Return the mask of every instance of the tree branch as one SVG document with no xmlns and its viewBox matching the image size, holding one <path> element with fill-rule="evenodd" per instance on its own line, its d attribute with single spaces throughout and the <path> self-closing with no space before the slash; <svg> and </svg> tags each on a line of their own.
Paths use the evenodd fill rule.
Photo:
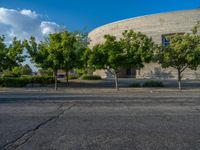
<svg viewBox="0 0 200 150">
<path fill-rule="evenodd" d="M 184 69 L 187 69 L 189 65 L 184 66 L 181 70 L 180 69 L 181 73 L 184 71 L 186 70 Z"/>
</svg>

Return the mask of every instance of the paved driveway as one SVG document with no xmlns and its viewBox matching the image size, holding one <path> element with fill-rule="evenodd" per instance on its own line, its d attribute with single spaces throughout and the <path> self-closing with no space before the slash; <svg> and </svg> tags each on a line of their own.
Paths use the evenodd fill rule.
<svg viewBox="0 0 200 150">
<path fill-rule="evenodd" d="M 124 90 L 118 93 L 113 91 L 108 92 L 94 91 L 89 90 L 75 93 L 65 92 L 50 93 L 46 91 L 23 91 L 16 91 L 18 92 L 10 91 L 0 93 L 0 149 L 11 150 L 101 150 L 200 150 L 200 93 L 189 91 L 182 92 L 170 91 L 154 91 L 150 90 L 134 92 Z"/>
</svg>

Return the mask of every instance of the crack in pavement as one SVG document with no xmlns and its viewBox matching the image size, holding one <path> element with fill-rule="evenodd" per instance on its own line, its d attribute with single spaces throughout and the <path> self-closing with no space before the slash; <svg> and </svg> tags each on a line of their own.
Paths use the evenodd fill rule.
<svg viewBox="0 0 200 150">
<path fill-rule="evenodd" d="M 43 122 L 39 124 L 34 128 L 27 131 L 20 136 L 14 140 L 5 144 L 2 146 L 3 150 L 13 150 L 19 147 L 20 146 L 21 146 L 27 142 L 35 135 L 36 131 L 50 122 L 59 118 L 67 111 L 71 109 L 76 104 L 72 104 L 72 105 L 61 111 L 57 114 L 51 117 Z M 59 111 L 64 106 L 62 105 L 58 107 L 55 111 Z"/>
</svg>

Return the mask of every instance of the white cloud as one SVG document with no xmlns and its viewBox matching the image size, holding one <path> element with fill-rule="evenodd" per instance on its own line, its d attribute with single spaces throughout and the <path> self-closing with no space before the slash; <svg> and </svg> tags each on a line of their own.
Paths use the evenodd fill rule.
<svg viewBox="0 0 200 150">
<path fill-rule="evenodd" d="M 50 33 L 53 33 L 59 31 L 63 29 L 64 28 L 54 22 L 52 22 L 44 21 L 41 15 L 38 14 L 34 11 L 29 10 L 25 9 L 21 10 L 8 9 L 4 8 L 0 8 L 0 35 L 5 35 L 6 37 L 6 41 L 9 42 L 13 39 L 12 38 L 16 36 L 18 38 L 23 39 L 31 37 L 29 36 L 34 36 L 36 37 L 38 41 L 42 40 L 44 37 Z"/>
<path fill-rule="evenodd" d="M 54 22 L 47 22 L 43 21 L 43 23 L 42 21 L 40 27 L 43 35 L 47 35 L 53 31 L 54 32 L 56 32 L 60 30 L 60 26 Z"/>
<path fill-rule="evenodd" d="M 25 10 L 21 10 L 20 13 L 24 15 L 28 16 L 32 18 L 37 18 L 38 16 L 35 11 L 28 10 L 24 9 Z"/>
</svg>

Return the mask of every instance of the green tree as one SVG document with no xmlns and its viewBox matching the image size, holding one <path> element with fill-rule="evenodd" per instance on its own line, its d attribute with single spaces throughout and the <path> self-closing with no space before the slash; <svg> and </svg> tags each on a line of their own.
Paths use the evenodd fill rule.
<svg viewBox="0 0 200 150">
<path fill-rule="evenodd" d="M 167 46 L 161 46 L 160 50 L 157 55 L 158 62 L 162 65 L 163 68 L 172 67 L 176 69 L 178 74 L 178 86 L 181 91 L 181 85 L 182 73 L 188 68 L 193 69 L 191 70 L 196 70 L 200 63 L 200 36 L 196 34 L 188 34 L 188 33 L 183 35 L 177 34 L 173 36 L 167 38 L 170 42 L 171 43 Z"/>
<path fill-rule="evenodd" d="M 6 47 L 5 41 L 4 43 L 5 37 L 4 36 L 0 36 L 0 61 L 1 59 L 0 64 L 0 72 L 1 72 L 7 68 L 6 66 L 7 62 L 7 57 L 8 49 Z"/>
<path fill-rule="evenodd" d="M 74 69 L 78 70 L 83 69 L 83 71 L 86 67 L 85 63 L 86 59 L 85 55 L 87 50 L 88 50 L 87 45 L 88 47 L 88 42 L 87 35 L 86 33 L 76 32 L 71 32 L 63 31 L 65 32 L 61 32 L 62 40 L 63 56 L 64 63 L 63 64 L 63 69 L 67 70 L 66 71 L 66 78 L 68 84 L 68 74 L 69 70 L 73 70 Z"/>
<path fill-rule="evenodd" d="M 52 76 L 53 74 L 53 70 L 51 69 L 39 69 L 39 72 L 41 76 Z"/>
<path fill-rule="evenodd" d="M 8 47 L 7 58 L 7 69 L 13 70 L 12 69 L 12 68 L 18 66 L 22 65 L 22 62 L 24 62 L 26 57 L 27 56 L 23 54 L 24 50 L 24 46 L 22 41 L 21 40 L 17 40 L 17 38 L 15 37 L 12 42 Z"/>
<path fill-rule="evenodd" d="M 92 53 L 92 50 L 88 48 L 84 48 L 86 49 L 82 49 L 81 53 L 78 55 L 80 56 L 79 61 L 81 62 L 78 62 L 82 64 L 78 66 L 80 67 L 77 69 L 77 71 L 80 75 L 89 74 L 93 74 L 91 73 L 94 69 L 93 66 L 90 62 L 90 57 Z"/>
<path fill-rule="evenodd" d="M 25 40 L 24 43 L 32 60 L 32 61 L 36 63 L 38 67 L 42 68 L 44 70 L 50 69 L 54 70 L 54 75 L 56 78 L 57 70 L 60 69 L 65 69 L 66 71 L 67 82 L 68 84 L 68 72 L 73 69 L 78 69 L 83 68 L 86 66 L 84 65 L 85 57 L 84 58 L 83 55 L 87 49 L 87 38 L 86 34 L 80 33 L 74 33 L 66 31 L 63 31 L 63 32 L 51 34 L 47 37 L 45 41 L 38 43 L 37 43 L 35 38 L 31 37 L 29 41 Z M 56 82 L 55 80 L 55 89 L 56 87 Z"/>
<path fill-rule="evenodd" d="M 76 68 L 75 66 L 76 71 L 80 72 L 78 73 L 82 72 L 83 74 L 87 74 L 89 69 L 90 70 L 91 70 L 90 65 L 89 67 L 87 62 L 88 62 L 91 50 L 88 47 L 88 34 L 83 32 L 73 32 L 75 33 L 71 33 L 75 35 L 76 39 L 75 48 L 76 46 L 75 54 L 76 52 Z"/>
<path fill-rule="evenodd" d="M 120 68 L 126 65 L 125 61 L 126 59 L 126 57 L 123 51 L 123 48 L 121 42 L 117 41 L 116 36 L 106 35 L 104 36 L 105 42 L 102 44 L 96 45 L 93 49 L 90 57 L 89 64 L 92 66 L 96 69 L 106 69 L 115 76 L 115 86 L 117 90 L 119 90 L 118 85 L 118 77 L 117 75 L 120 70 Z"/>
<path fill-rule="evenodd" d="M 21 74 L 24 75 L 32 75 L 32 71 L 31 67 L 27 64 L 25 64 L 25 65 L 21 67 Z"/>
<path fill-rule="evenodd" d="M 22 70 L 22 66 L 15 66 L 14 68 L 13 66 L 11 73 L 16 77 L 20 77 L 22 75 L 22 71 L 20 70 Z"/>
<path fill-rule="evenodd" d="M 117 88 L 118 90 L 118 77 L 117 75 L 121 68 L 133 68 L 133 67 L 138 69 L 143 67 L 145 62 L 146 63 L 147 63 L 151 61 L 153 57 L 153 53 L 157 46 L 153 41 L 151 38 L 149 38 L 145 35 L 139 32 L 135 32 L 132 30 L 128 30 L 130 31 L 124 31 L 122 35 L 121 39 L 117 40 L 116 37 L 108 35 L 105 36 L 105 42 L 102 44 L 97 45 L 93 48 L 91 56 L 89 61 L 91 65 L 92 63 L 96 69 L 106 69 L 113 73 L 115 77 L 116 90 Z"/>
<path fill-rule="evenodd" d="M 35 38 L 33 37 L 32 36 L 28 42 L 27 39 L 24 43 L 32 59 L 37 65 L 39 67 L 45 69 L 51 69 L 54 71 L 55 83 L 55 90 L 57 90 L 57 71 L 62 67 L 63 61 L 63 56 L 61 43 L 62 41 L 61 34 L 59 33 L 53 33 L 55 34 L 51 34 L 45 39 L 47 40 L 40 42 L 38 45 Z"/>
<path fill-rule="evenodd" d="M 60 33 L 61 35 L 61 42 L 63 57 L 63 62 L 64 60 L 62 68 L 65 69 L 66 75 L 66 82 L 68 85 L 68 78 L 69 70 L 72 70 L 76 65 L 77 58 L 76 49 L 75 45 L 77 41 L 75 36 L 72 34 L 66 31 Z"/>
<path fill-rule="evenodd" d="M 123 35 L 121 39 L 120 40 L 123 46 L 124 52 L 126 55 L 126 67 L 130 68 L 134 68 L 139 69 L 143 67 L 144 67 L 144 63 L 148 63 L 153 60 L 153 55 L 154 51 L 157 47 L 157 45 L 153 42 L 152 38 L 150 38 L 140 32 L 135 32 L 132 30 L 127 30 L 121 35 Z"/>
<path fill-rule="evenodd" d="M 0 72 L 5 71 L 3 70 L 7 70 L 11 71 L 14 67 L 19 66 L 20 66 L 23 61 L 24 61 L 26 56 L 23 53 L 24 48 L 23 43 L 19 40 L 16 39 L 18 38 L 13 38 L 13 40 L 11 44 L 7 46 L 6 47 L 5 40 L 4 36 L 0 36 L 0 60 L 1 58 L 0 67 Z"/>
<path fill-rule="evenodd" d="M 197 34 L 198 32 L 198 28 L 200 28 L 200 21 L 198 21 L 196 25 L 192 28 L 192 32 L 193 34 Z"/>
</svg>

